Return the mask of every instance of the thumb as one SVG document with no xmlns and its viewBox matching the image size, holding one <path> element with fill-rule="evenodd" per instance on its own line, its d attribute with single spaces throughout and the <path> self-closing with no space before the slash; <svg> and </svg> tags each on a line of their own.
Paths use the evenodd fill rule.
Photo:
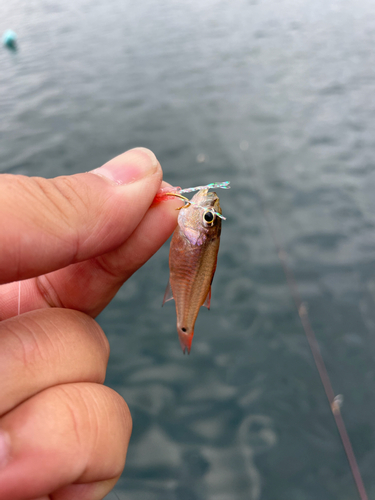
<svg viewBox="0 0 375 500">
<path fill-rule="evenodd" d="M 142 148 L 138 148 L 129 151 L 113 159 L 103 166 L 89 173 L 58 177 L 54 179 L 8 175 L 0 175 L 0 283 L 33 277 L 59 269 L 73 263 L 85 260 L 113 250 L 126 240 L 141 221 L 159 188 L 162 178 L 162 171 L 159 163 L 152 151 Z"/>
</svg>

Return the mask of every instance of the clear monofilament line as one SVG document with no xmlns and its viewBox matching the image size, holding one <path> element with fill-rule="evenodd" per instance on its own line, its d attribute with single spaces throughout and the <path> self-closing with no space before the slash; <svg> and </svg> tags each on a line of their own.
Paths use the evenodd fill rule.
<svg viewBox="0 0 375 500">
<path fill-rule="evenodd" d="M 20 315 L 21 303 L 21 281 L 19 281 L 18 284 L 19 284 L 18 289 L 18 316 Z"/>
</svg>

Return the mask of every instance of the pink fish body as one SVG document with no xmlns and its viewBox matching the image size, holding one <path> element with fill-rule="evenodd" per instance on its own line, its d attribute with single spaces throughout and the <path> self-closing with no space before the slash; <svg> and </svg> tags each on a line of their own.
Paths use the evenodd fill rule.
<svg viewBox="0 0 375 500">
<path fill-rule="evenodd" d="M 182 350 L 190 352 L 194 331 L 194 326 L 201 306 L 205 305 L 209 310 L 211 295 L 211 285 L 216 268 L 221 232 L 221 219 L 217 214 L 221 214 L 219 198 L 215 192 L 210 192 L 206 189 L 202 189 L 193 196 L 190 205 L 181 208 L 178 218 L 178 224 L 172 238 L 169 257 L 170 277 L 163 303 L 174 298 L 176 304 L 177 322 L 177 329 Z"/>
</svg>

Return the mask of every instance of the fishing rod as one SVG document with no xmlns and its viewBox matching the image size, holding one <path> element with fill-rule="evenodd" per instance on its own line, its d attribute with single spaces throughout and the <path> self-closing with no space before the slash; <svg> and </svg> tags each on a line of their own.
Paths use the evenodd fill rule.
<svg viewBox="0 0 375 500">
<path fill-rule="evenodd" d="M 276 251 L 284 272 L 291 295 L 296 307 L 317 369 L 334 418 L 337 429 L 348 460 L 349 465 L 359 496 L 360 500 L 368 500 L 367 494 L 352 446 L 340 409 L 342 399 L 342 395 L 335 395 L 319 346 L 315 333 L 310 322 L 307 308 L 301 297 L 296 279 L 292 270 L 288 264 L 287 257 L 287 253 L 278 237 L 272 221 L 272 216 L 260 185 L 259 178 L 256 168 L 247 160 L 243 153 L 243 161 L 246 167 L 250 169 L 255 180 L 254 186 L 254 190 L 258 198 L 259 204 L 272 238 Z M 242 141 L 239 148 L 243 151 L 248 150 L 248 145 L 247 141 Z"/>
</svg>

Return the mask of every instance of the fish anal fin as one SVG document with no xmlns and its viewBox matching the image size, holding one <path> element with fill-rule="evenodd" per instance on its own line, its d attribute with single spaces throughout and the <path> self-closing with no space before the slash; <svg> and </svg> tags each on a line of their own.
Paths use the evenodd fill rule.
<svg viewBox="0 0 375 500">
<path fill-rule="evenodd" d="M 210 310 L 211 294 L 211 287 L 210 285 L 209 291 L 206 298 L 204 304 L 203 302 L 203 306 L 207 307 L 208 310 Z"/>
<path fill-rule="evenodd" d="M 174 299 L 172 289 L 170 284 L 170 280 L 168 280 L 168 281 L 164 296 L 162 306 L 167 302 Z"/>
</svg>

